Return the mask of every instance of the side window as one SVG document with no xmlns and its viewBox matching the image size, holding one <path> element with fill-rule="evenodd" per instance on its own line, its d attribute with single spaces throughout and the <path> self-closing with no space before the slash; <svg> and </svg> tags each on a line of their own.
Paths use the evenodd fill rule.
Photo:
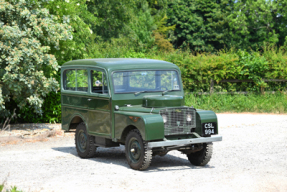
<svg viewBox="0 0 287 192">
<path fill-rule="evenodd" d="M 76 70 L 77 80 L 76 78 L 77 82 L 76 80 L 77 84 L 77 91 L 83 91 L 87 92 L 88 90 L 88 74 L 87 70 Z"/>
<path fill-rule="evenodd" d="M 67 90 L 74 90 L 75 92 L 76 88 L 76 70 L 65 70 L 63 74 L 63 81 L 64 89 Z"/>
<path fill-rule="evenodd" d="M 85 70 L 79 69 L 81 70 L 75 69 L 71 69 L 73 70 L 65 70 L 63 76 L 63 86 L 65 90 L 82 91 L 87 92 L 88 90 L 88 74 L 87 70 Z"/>
<path fill-rule="evenodd" d="M 106 94 L 108 93 L 108 89 L 106 76 L 104 72 L 96 70 L 91 70 L 91 79 L 92 91 L 93 93 Z"/>
</svg>

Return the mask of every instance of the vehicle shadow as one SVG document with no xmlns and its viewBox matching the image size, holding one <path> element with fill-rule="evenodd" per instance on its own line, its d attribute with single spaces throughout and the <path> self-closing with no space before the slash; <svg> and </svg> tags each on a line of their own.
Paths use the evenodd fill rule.
<svg viewBox="0 0 287 192">
<path fill-rule="evenodd" d="M 181 157 L 175 156 L 171 154 L 168 154 L 162 157 L 160 156 L 153 156 L 151 164 L 149 168 L 145 171 L 144 172 L 148 173 L 148 172 L 171 171 L 181 170 L 192 169 L 210 169 L 215 167 L 213 166 L 208 166 L 210 165 L 202 166 L 197 166 L 191 165 L 187 158 L 188 157 Z M 89 158 L 89 160 L 108 164 L 114 164 L 125 167 L 130 168 L 126 160 L 125 155 L 125 147 L 121 145 L 120 147 L 106 148 L 100 148 L 102 147 L 97 148 L 96 154 L 93 158 Z M 56 147 L 51 149 L 64 153 L 68 153 L 80 158 L 78 155 L 75 147 Z"/>
</svg>

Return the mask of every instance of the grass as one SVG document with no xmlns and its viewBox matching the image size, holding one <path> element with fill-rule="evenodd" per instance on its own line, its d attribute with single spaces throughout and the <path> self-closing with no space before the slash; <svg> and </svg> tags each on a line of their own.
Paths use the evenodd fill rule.
<svg viewBox="0 0 287 192">
<path fill-rule="evenodd" d="M 16 186 L 12 187 L 11 188 L 11 189 L 5 191 L 8 192 L 21 192 L 23 191 L 19 191 Z M 2 192 L 2 191 L 4 188 L 4 184 L 1 184 L 0 187 L 0 192 Z M 4 191 L 3 190 L 3 192 L 4 192 Z"/>
<path fill-rule="evenodd" d="M 228 94 L 223 95 L 215 94 L 209 95 L 187 94 L 185 97 L 185 102 L 187 106 L 193 106 L 198 109 L 202 109 L 211 110 L 218 113 L 221 112 L 245 112 L 268 113 L 273 113 L 280 114 L 287 113 L 287 95 L 279 92 L 274 94 L 258 94 L 254 93 L 245 95 L 233 94 L 234 95 Z"/>
<path fill-rule="evenodd" d="M 23 191 L 19 191 L 16 186 L 11 187 L 10 189 L 6 189 L 6 191 L 3 191 L 5 186 L 5 184 L 7 180 L 7 179 L 9 176 L 9 174 L 8 174 L 4 181 L 3 181 L 1 185 L 0 183 L 0 192 L 21 192 Z"/>
</svg>

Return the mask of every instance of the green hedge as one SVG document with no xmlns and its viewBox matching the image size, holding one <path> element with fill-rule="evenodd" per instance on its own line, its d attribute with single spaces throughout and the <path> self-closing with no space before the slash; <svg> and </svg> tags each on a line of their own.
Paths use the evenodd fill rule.
<svg viewBox="0 0 287 192">
<path fill-rule="evenodd" d="M 259 91 L 263 88 L 266 90 L 286 90 L 286 83 L 264 83 L 261 79 L 285 79 L 287 76 L 287 54 L 281 50 L 270 49 L 264 53 L 254 52 L 249 53 L 245 51 L 232 51 L 226 52 L 222 51 L 215 54 L 200 54 L 194 55 L 183 52 L 175 52 L 171 54 L 151 57 L 168 61 L 169 61 L 178 65 L 181 69 L 184 89 L 193 92 L 209 91 L 210 87 L 210 80 L 214 78 L 216 91 Z M 219 81 L 224 79 L 239 79 L 241 80 L 246 79 L 253 80 L 254 83 L 245 82 L 243 83 L 219 83 Z"/>
</svg>

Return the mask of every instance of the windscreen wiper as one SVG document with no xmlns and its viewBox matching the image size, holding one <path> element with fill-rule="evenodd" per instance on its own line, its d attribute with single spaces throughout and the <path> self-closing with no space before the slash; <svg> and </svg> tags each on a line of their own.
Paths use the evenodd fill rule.
<svg viewBox="0 0 287 192">
<path fill-rule="evenodd" d="M 162 92 L 162 96 L 164 96 L 166 93 L 174 91 L 179 91 L 177 90 L 166 90 Z"/>
<path fill-rule="evenodd" d="M 139 95 L 141 93 L 150 92 L 148 91 L 138 91 L 140 92 L 135 92 L 134 95 Z"/>
<path fill-rule="evenodd" d="M 139 95 L 141 93 L 152 92 L 154 91 L 148 91 L 147 90 L 143 91 L 135 92 L 134 95 Z M 180 91 L 178 90 L 166 90 L 162 92 L 162 95 L 164 95 L 168 92 L 176 91 Z"/>
</svg>

